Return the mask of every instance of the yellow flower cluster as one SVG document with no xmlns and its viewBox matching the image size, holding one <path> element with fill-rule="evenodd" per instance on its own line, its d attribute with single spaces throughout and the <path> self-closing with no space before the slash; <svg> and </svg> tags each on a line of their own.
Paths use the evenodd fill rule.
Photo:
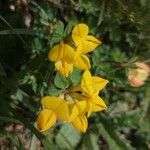
<svg viewBox="0 0 150 150">
<path fill-rule="evenodd" d="M 71 74 L 73 70 L 73 66 L 79 69 L 84 70 L 90 69 L 90 67 L 91 67 L 89 58 L 86 55 L 87 53 L 93 51 L 97 46 L 101 44 L 101 41 L 100 41 L 93 36 L 89 35 L 88 36 L 89 30 L 89 29 L 87 25 L 85 24 L 79 24 L 73 28 L 71 37 L 74 43 L 74 47 L 68 44 L 61 42 L 55 46 L 51 49 L 48 55 L 49 60 L 55 62 L 55 66 L 59 73 L 60 73 L 66 77 L 67 77 Z"/>
<path fill-rule="evenodd" d="M 95 112 L 105 110 L 107 107 L 105 103 L 99 96 L 99 91 L 104 88 L 108 81 L 104 79 L 97 76 L 92 76 L 89 70 L 91 66 L 89 58 L 85 55 L 89 52 L 93 51 L 97 46 L 101 44 L 101 42 L 93 36 L 89 35 L 89 27 L 85 24 L 78 24 L 73 28 L 71 36 L 74 44 L 74 47 L 68 44 L 61 42 L 55 46 L 51 49 L 48 55 L 49 60 L 55 62 L 55 67 L 57 71 L 65 77 L 69 77 L 73 70 L 73 66 L 79 69 L 84 70 L 80 83 L 72 86 L 65 90 L 59 97 L 51 96 L 46 96 L 42 98 L 41 103 L 43 109 L 39 113 L 37 120 L 37 126 L 40 132 L 45 131 L 55 124 L 56 120 L 61 120 L 65 122 L 69 122 L 78 130 L 82 132 L 86 132 L 88 125 L 87 117 L 89 117 L 92 112 Z"/>
</svg>

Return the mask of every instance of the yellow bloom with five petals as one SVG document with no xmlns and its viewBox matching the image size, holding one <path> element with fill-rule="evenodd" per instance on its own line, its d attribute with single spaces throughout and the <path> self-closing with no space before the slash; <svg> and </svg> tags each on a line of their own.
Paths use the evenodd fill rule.
<svg viewBox="0 0 150 150">
<path fill-rule="evenodd" d="M 85 24 L 83 23 L 81 23 L 77 25 L 73 28 L 72 33 L 72 38 L 74 42 L 77 47 L 79 46 L 82 51 L 83 54 L 87 54 L 89 52 L 93 51 L 97 46 L 101 44 L 101 40 L 100 42 L 98 39 L 91 35 L 88 35 L 89 31 L 89 27 Z"/>
<path fill-rule="evenodd" d="M 86 70 L 83 74 L 81 82 L 81 87 L 82 89 L 86 94 L 91 95 L 96 92 L 99 91 L 105 87 L 108 82 L 108 80 L 101 78 L 97 76 L 92 76 L 89 70 Z"/>
<path fill-rule="evenodd" d="M 98 95 L 100 90 L 104 88 L 108 82 L 108 80 L 101 78 L 97 76 L 92 76 L 90 72 L 88 71 L 90 70 L 86 70 L 83 74 L 81 81 L 81 84 L 78 85 L 73 87 L 71 90 L 72 92 L 72 96 L 79 100 L 84 101 L 86 101 L 87 102 L 89 106 L 88 115 L 92 112 L 103 111 L 101 110 L 107 109 L 107 107 L 105 103 Z M 80 94 L 81 92 L 83 94 Z M 79 91 L 80 93 L 78 93 Z"/>
</svg>

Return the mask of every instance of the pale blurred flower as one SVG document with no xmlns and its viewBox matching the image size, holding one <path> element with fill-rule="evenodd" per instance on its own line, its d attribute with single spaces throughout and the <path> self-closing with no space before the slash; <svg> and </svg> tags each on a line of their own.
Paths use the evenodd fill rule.
<svg viewBox="0 0 150 150">
<path fill-rule="evenodd" d="M 135 87 L 139 87 L 143 85 L 150 74 L 150 67 L 146 64 L 141 62 L 137 62 L 135 63 L 135 67 L 134 69 L 130 69 L 128 73 L 128 81 L 131 86 Z"/>
<path fill-rule="evenodd" d="M 24 16 L 24 22 L 27 27 L 30 27 L 31 23 L 31 16 L 32 15 L 28 14 Z"/>
<path fill-rule="evenodd" d="M 140 68 L 145 70 L 146 72 L 150 74 L 150 68 L 147 64 L 140 62 L 136 62 L 135 65 Z"/>
<path fill-rule="evenodd" d="M 9 7 L 12 12 L 16 11 L 15 10 L 15 7 L 12 3 Z"/>
</svg>

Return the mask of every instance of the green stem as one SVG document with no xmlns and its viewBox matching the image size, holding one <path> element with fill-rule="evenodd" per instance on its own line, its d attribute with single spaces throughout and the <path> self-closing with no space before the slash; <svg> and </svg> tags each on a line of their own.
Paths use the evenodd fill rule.
<svg viewBox="0 0 150 150">
<path fill-rule="evenodd" d="M 35 134 L 38 139 L 44 141 L 42 140 L 46 137 L 43 135 L 39 132 L 38 131 L 32 124 L 21 115 L 14 109 L 10 107 L 9 106 L 9 111 L 13 114 L 14 118 L 19 120 L 20 121 L 28 128 Z"/>
<path fill-rule="evenodd" d="M 49 139 L 44 135 L 43 135 L 35 128 L 33 124 L 32 124 L 21 115 L 13 108 L 10 107 L 8 108 L 11 113 L 13 114 L 14 118 L 18 119 L 18 120 L 24 124 L 28 129 L 32 131 L 37 138 L 41 141 L 44 146 L 45 149 L 48 150 L 57 150 L 56 146 L 49 140 L 51 139 Z"/>
<path fill-rule="evenodd" d="M 0 19 L 14 32 L 22 42 L 26 47 L 31 48 L 24 40 L 16 31 L 9 23 L 7 20 L 0 15 Z"/>
</svg>

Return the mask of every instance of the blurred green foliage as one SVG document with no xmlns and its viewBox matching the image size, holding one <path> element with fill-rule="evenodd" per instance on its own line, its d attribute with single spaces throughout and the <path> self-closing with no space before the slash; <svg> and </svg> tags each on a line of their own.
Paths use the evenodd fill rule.
<svg viewBox="0 0 150 150">
<path fill-rule="evenodd" d="M 60 149 L 102 150 L 128 150 L 132 149 L 143 150 L 148 150 L 150 146 L 150 80 L 147 81 L 145 85 L 139 88 L 134 88 L 129 85 L 127 81 L 127 72 L 134 62 L 139 61 L 150 62 L 150 5 L 149 0 L 66 0 L 46 0 L 42 1 L 24 0 L 8 0 L 4 1 L 0 0 L 0 143 L 2 146 L 4 140 L 9 139 L 10 142 L 9 149 L 12 149 L 14 145 L 19 149 L 24 149 L 21 140 L 16 132 L 11 132 L 5 129 L 12 124 L 16 123 L 20 123 L 26 126 L 29 143 L 32 138 L 30 149 L 33 150 L 36 142 L 34 135 L 41 141 L 45 149 Z M 68 81 L 54 71 L 54 65 L 48 61 L 47 54 L 52 47 L 63 39 L 69 40 L 69 36 L 74 25 L 82 22 L 89 25 L 91 34 L 102 40 L 102 46 L 98 47 L 93 53 L 89 55 L 92 61 L 92 73 L 105 78 L 109 80 L 109 84 L 101 93 L 101 95 L 108 105 L 108 110 L 102 113 L 93 114 L 89 121 L 89 128 L 86 134 L 81 134 L 76 131 L 71 126 L 58 124 L 57 126 L 47 132 L 46 136 L 39 133 L 36 129 L 34 123 L 40 107 L 40 98 L 45 95 L 59 95 L 64 88 L 69 85 Z M 70 82 L 74 83 L 78 83 L 81 77 L 81 71 L 75 70 L 70 78 Z M 25 26 L 25 22 L 27 17 L 32 20 L 29 27 Z"/>
</svg>

